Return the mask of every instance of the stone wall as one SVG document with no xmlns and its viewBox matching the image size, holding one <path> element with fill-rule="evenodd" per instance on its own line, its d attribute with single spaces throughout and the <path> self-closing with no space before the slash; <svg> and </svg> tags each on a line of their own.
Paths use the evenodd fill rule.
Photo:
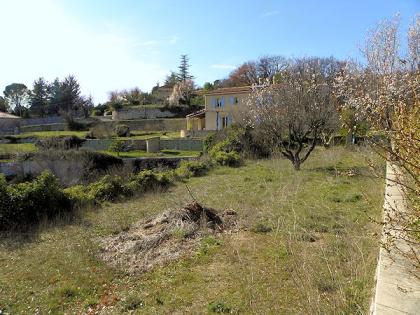
<svg viewBox="0 0 420 315">
<path fill-rule="evenodd" d="M 119 123 L 124 124 L 129 126 L 130 130 L 154 131 L 178 131 L 186 128 L 186 118 L 173 118 L 171 119 L 156 119 L 134 120 L 120 120 Z"/>
<path fill-rule="evenodd" d="M 126 145 L 130 147 L 131 150 L 147 150 L 147 142 L 151 140 L 156 140 L 153 144 L 153 150 L 149 152 L 157 152 L 159 147 L 160 150 L 170 149 L 171 150 L 194 151 L 203 151 L 203 141 L 198 139 L 171 139 L 165 140 L 157 138 L 147 140 L 135 139 L 131 139 L 123 140 Z M 87 139 L 82 145 L 83 149 L 98 151 L 106 151 L 109 147 L 113 141 L 112 139 Z M 155 145 L 159 145 L 158 149 Z"/>
<path fill-rule="evenodd" d="M 20 127 L 20 131 L 21 133 L 30 132 L 49 131 L 62 131 L 66 129 L 66 124 L 64 123 L 55 123 L 55 124 L 35 125 L 22 126 Z"/>
<path fill-rule="evenodd" d="M 48 117 L 33 118 L 21 119 L 21 120 L 20 126 L 25 126 L 40 125 L 51 124 L 64 123 L 65 122 L 63 117 L 59 116 L 50 116 Z"/>
<path fill-rule="evenodd" d="M 113 111 L 112 116 L 112 120 L 127 120 L 146 119 L 169 118 L 176 116 L 176 114 L 169 111 L 162 111 L 158 108 L 150 108 L 145 107 L 141 108 L 130 108 L 122 109 L 117 111 Z"/>
<path fill-rule="evenodd" d="M 13 118 L 0 118 L 0 134 L 6 135 L 13 134 L 14 134 L 16 127 L 17 129 L 20 125 L 20 121 L 23 119 Z"/>
<path fill-rule="evenodd" d="M 113 139 L 88 139 L 82 144 L 82 148 L 85 149 L 96 151 L 104 151 L 108 150 L 109 147 L 113 141 Z M 128 140 L 123 140 L 126 146 L 130 147 L 131 150 L 146 150 L 146 140 L 134 139 L 126 139 Z"/>
<path fill-rule="evenodd" d="M 160 148 L 161 150 L 168 149 L 172 150 L 193 151 L 202 151 L 203 149 L 203 141 L 198 139 L 177 139 L 165 140 L 161 139 L 160 142 Z"/>
<path fill-rule="evenodd" d="M 129 126 L 131 130 L 154 131 L 178 131 L 186 128 L 186 118 L 175 118 L 167 119 L 161 118 L 163 119 L 154 119 L 132 120 L 108 121 L 99 122 L 112 130 L 116 124 L 125 124 Z M 19 130 L 20 133 L 46 131 L 61 131 L 66 130 L 66 124 L 64 123 L 43 124 L 37 125 L 22 125 L 18 122 L 13 121 L 9 122 L 3 121 L 5 122 L 0 122 L 0 134 L 13 134 L 15 128 L 20 126 Z M 83 122 L 91 122 L 87 120 L 83 120 Z"/>
</svg>

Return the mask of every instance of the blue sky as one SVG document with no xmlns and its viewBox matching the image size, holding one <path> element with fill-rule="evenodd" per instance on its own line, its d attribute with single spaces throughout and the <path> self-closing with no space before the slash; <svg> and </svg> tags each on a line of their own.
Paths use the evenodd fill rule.
<svg viewBox="0 0 420 315">
<path fill-rule="evenodd" d="M 404 32 L 416 13 L 420 13 L 420 0 L 292 1 L 245 1 L 157 0 L 151 1 L 119 0 L 0 0 L 0 37 L 3 43 L 0 52 L 0 92 L 10 82 L 21 82 L 30 86 L 34 79 L 41 75 L 50 81 L 57 76 L 61 78 L 70 73 L 76 75 L 80 82 L 84 93 L 93 95 L 96 102 L 106 101 L 107 91 L 137 86 L 148 92 L 158 80 L 162 83 L 166 74 L 177 69 L 180 53 L 190 55 L 191 70 L 198 84 L 226 77 L 233 68 L 243 62 L 267 54 L 276 54 L 288 57 L 311 56 L 334 56 L 338 58 L 355 57 L 368 29 L 384 18 L 390 18 L 398 11 L 401 16 L 402 28 Z"/>
</svg>

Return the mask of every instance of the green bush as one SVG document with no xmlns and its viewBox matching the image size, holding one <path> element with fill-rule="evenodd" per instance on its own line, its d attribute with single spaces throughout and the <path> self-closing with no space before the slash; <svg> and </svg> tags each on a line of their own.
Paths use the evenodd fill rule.
<svg viewBox="0 0 420 315">
<path fill-rule="evenodd" d="M 130 191 L 135 192 L 142 192 L 151 191 L 160 188 L 167 188 L 172 181 L 168 173 L 157 173 L 151 170 L 144 170 L 135 175 L 131 177 L 127 186 Z"/>
<path fill-rule="evenodd" d="M 0 227 L 5 226 L 8 222 L 9 219 L 10 221 L 10 216 L 13 212 L 11 208 L 12 201 L 10 195 L 8 191 L 8 186 L 4 176 L 4 174 L 0 174 Z"/>
<path fill-rule="evenodd" d="M 119 155 L 120 154 L 118 153 L 127 151 L 127 147 L 124 141 L 116 139 L 110 144 L 110 145 L 108 149 L 109 151 L 116 152 L 118 157 Z"/>
<path fill-rule="evenodd" d="M 207 153 L 222 151 L 229 152 L 233 151 L 253 158 L 265 158 L 271 156 L 271 149 L 266 139 L 260 137 L 251 129 L 246 129 L 233 126 L 232 127 L 208 136 L 204 142 L 204 148 Z"/>
<path fill-rule="evenodd" d="M 130 129 L 127 125 L 121 124 L 119 124 L 115 126 L 114 130 L 117 136 L 120 137 L 129 137 L 130 135 Z"/>
<path fill-rule="evenodd" d="M 205 147 L 209 155 L 217 164 L 225 166 L 239 166 L 241 163 L 241 158 L 239 153 L 242 152 L 244 147 L 241 138 L 242 130 L 238 129 L 230 129 L 222 133 L 224 134 L 215 134 L 208 137 L 205 141 Z"/>
<path fill-rule="evenodd" d="M 116 199 L 121 196 L 127 196 L 131 194 L 131 191 L 123 183 L 122 179 L 118 176 L 114 176 L 106 175 L 102 179 L 87 186 L 86 189 L 88 195 L 85 200 L 94 200 L 95 202 L 108 201 L 112 201 Z"/>
<path fill-rule="evenodd" d="M 38 140 L 35 144 L 37 147 L 43 150 L 55 149 L 56 150 L 63 150 L 76 149 L 80 148 L 83 143 L 85 140 L 73 135 L 69 136 L 53 137 L 50 137 L 43 139 Z"/>
<path fill-rule="evenodd" d="M 180 166 L 175 170 L 176 175 L 182 178 L 187 178 L 201 176 L 205 175 L 209 169 L 209 166 L 205 163 L 201 161 L 197 160 L 194 160 L 190 161 L 181 161 Z"/>
<path fill-rule="evenodd" d="M 222 151 L 216 151 L 213 156 L 213 157 L 217 164 L 225 166 L 235 167 L 240 165 L 241 163 L 241 159 L 238 153 L 233 151 L 228 152 Z"/>
<path fill-rule="evenodd" d="M 95 204 L 95 200 L 93 195 L 89 193 L 86 186 L 82 185 L 77 185 L 64 189 L 64 192 L 71 201 L 74 206 L 83 207 Z"/>
<path fill-rule="evenodd" d="M 66 124 L 67 126 L 67 130 L 74 131 L 83 131 L 87 130 L 87 126 L 84 124 L 71 119 L 69 120 L 67 120 Z"/>
<path fill-rule="evenodd" d="M 4 229 L 11 228 L 15 226 L 25 226 L 33 224 L 44 218 L 50 218 L 62 212 L 69 212 L 72 208 L 71 201 L 60 187 L 55 177 L 49 172 L 44 172 L 31 182 L 27 182 L 11 185 L 7 185 L 3 176 L 0 180 L 0 227 Z"/>
</svg>

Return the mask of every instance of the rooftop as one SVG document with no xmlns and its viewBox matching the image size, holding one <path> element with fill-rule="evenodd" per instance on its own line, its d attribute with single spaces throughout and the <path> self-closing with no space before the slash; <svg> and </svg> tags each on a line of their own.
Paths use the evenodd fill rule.
<svg viewBox="0 0 420 315">
<path fill-rule="evenodd" d="M 0 119 L 4 118 L 13 119 L 19 119 L 22 118 L 8 113 L 2 112 L 0 112 Z"/>
<path fill-rule="evenodd" d="M 206 95 L 218 95 L 235 94 L 250 93 L 252 89 L 252 87 L 250 86 L 244 86 L 240 87 L 236 87 L 224 88 L 220 88 L 213 90 L 204 92 L 203 94 Z"/>
</svg>

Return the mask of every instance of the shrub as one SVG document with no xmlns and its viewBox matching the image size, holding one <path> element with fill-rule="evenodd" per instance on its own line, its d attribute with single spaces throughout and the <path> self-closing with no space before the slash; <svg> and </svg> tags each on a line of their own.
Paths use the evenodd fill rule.
<svg viewBox="0 0 420 315">
<path fill-rule="evenodd" d="M 191 161 L 181 161 L 180 165 L 176 170 L 176 175 L 182 178 L 187 178 L 205 175 L 209 169 L 209 166 L 205 163 L 201 161 L 195 160 Z"/>
<path fill-rule="evenodd" d="M 87 186 L 86 188 L 88 196 L 83 200 L 94 200 L 95 202 L 108 201 L 112 201 L 116 199 L 120 196 L 126 195 L 127 196 L 131 194 L 131 192 L 123 183 L 121 177 L 115 176 L 106 175 L 102 179 Z"/>
<path fill-rule="evenodd" d="M 73 131 L 85 131 L 87 128 L 85 124 L 78 122 L 72 119 L 68 119 L 66 123 L 67 127 L 68 130 Z"/>
<path fill-rule="evenodd" d="M 227 152 L 234 151 L 251 157 L 260 158 L 271 156 L 271 150 L 266 140 L 257 135 L 250 129 L 246 129 L 233 126 L 232 127 L 217 133 L 209 135 L 204 142 L 204 148 L 206 152 L 215 151 L 223 151 Z"/>
<path fill-rule="evenodd" d="M 71 201 L 59 186 L 55 177 L 50 172 L 44 172 L 33 181 L 11 185 L 5 187 L 5 183 L 4 178 L 0 180 L 0 191 L 2 196 L 0 200 L 0 226 L 3 228 L 9 228 L 20 225 L 29 225 L 37 222 L 43 218 L 50 218 L 58 214 L 62 211 L 68 211 L 72 210 Z"/>
<path fill-rule="evenodd" d="M 213 156 L 215 161 L 220 165 L 234 167 L 239 166 L 241 163 L 241 159 L 238 153 L 233 151 L 229 152 L 220 151 L 216 151 Z"/>
<path fill-rule="evenodd" d="M 172 182 L 171 178 L 168 173 L 157 173 L 151 170 L 144 170 L 135 175 L 131 177 L 129 182 L 127 186 L 130 191 L 135 192 L 142 192 L 151 191 L 160 188 L 167 188 L 170 184 Z"/>
<path fill-rule="evenodd" d="M 110 145 L 108 149 L 109 151 L 116 152 L 119 157 L 119 153 L 122 152 L 127 151 L 127 149 L 124 141 L 116 139 Z"/>
<path fill-rule="evenodd" d="M 121 124 L 119 124 L 115 126 L 114 130 L 117 136 L 120 137 L 129 137 L 130 135 L 130 129 L 127 125 Z"/>
<path fill-rule="evenodd" d="M 9 219 L 10 213 L 9 213 L 12 202 L 7 188 L 8 186 L 4 176 L 4 174 L 0 174 L 0 227 L 5 225 Z"/>
<path fill-rule="evenodd" d="M 35 145 L 39 148 L 43 150 L 55 149 L 56 150 L 63 150 L 76 149 L 80 148 L 83 143 L 85 140 L 73 135 L 71 136 L 51 137 L 43 139 L 37 141 Z"/>
<path fill-rule="evenodd" d="M 83 207 L 90 205 L 93 205 L 95 202 L 94 197 L 93 195 L 89 193 L 86 186 L 82 185 L 77 185 L 64 189 L 64 192 L 71 201 L 74 206 Z"/>
</svg>

